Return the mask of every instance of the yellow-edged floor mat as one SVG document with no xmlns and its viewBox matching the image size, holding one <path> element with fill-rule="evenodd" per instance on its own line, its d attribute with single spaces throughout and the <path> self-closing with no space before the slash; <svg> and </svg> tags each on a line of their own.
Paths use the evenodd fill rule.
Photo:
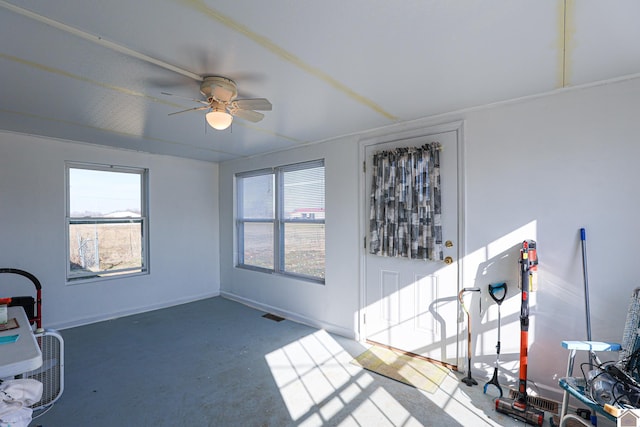
<svg viewBox="0 0 640 427">
<path fill-rule="evenodd" d="M 446 367 L 441 366 L 420 358 L 394 351 L 390 349 L 378 346 L 374 346 L 369 349 L 351 361 L 352 363 L 363 368 L 425 391 L 433 394 L 446 377 L 449 371 Z"/>
</svg>

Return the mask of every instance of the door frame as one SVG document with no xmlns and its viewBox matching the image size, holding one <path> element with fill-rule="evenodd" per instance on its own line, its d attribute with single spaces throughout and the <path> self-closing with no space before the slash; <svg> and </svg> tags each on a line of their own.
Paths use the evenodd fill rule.
<svg viewBox="0 0 640 427">
<path fill-rule="evenodd" d="M 363 343 L 367 338 L 365 319 L 366 307 L 366 262 L 368 230 L 368 223 L 367 219 L 369 214 L 366 210 L 369 189 L 365 188 L 366 178 L 365 166 L 366 162 L 366 148 L 375 145 L 399 141 L 419 137 L 426 137 L 447 132 L 455 132 L 457 149 L 457 199 L 458 204 L 457 215 L 457 223 L 458 241 L 456 253 L 458 292 L 463 286 L 463 256 L 466 252 L 466 240 L 465 193 L 466 183 L 465 179 L 464 132 L 464 120 L 416 128 L 391 131 L 387 129 L 382 133 L 361 138 L 359 142 L 359 154 L 358 158 L 360 167 L 359 180 L 359 235 L 361 243 L 359 247 L 359 302 L 356 338 Z M 461 335 L 464 325 L 459 319 L 456 326 L 458 340 L 456 357 L 458 366 L 464 366 L 465 358 L 463 350 L 464 339 Z"/>
</svg>

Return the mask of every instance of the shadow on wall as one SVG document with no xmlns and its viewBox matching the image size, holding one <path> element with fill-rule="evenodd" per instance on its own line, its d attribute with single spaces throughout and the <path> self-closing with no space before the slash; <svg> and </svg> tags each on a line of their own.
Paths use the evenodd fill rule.
<svg viewBox="0 0 640 427">
<path fill-rule="evenodd" d="M 523 242 L 519 242 L 483 262 L 478 265 L 473 284 L 481 289 L 481 300 L 479 304 L 472 305 L 472 316 L 476 320 L 472 329 L 473 355 L 473 370 L 480 380 L 481 385 L 490 378 L 496 365 L 496 358 L 498 338 L 498 328 L 500 328 L 500 337 L 499 382 L 506 396 L 510 387 L 515 387 L 519 378 L 521 293 L 520 286 L 520 250 Z M 506 282 L 507 291 L 506 295 L 500 306 L 491 297 L 489 291 L 489 284 L 497 284 Z M 529 338 L 530 349 L 535 336 L 534 330 L 535 322 L 530 311 Z M 531 293 L 529 299 L 530 308 L 535 306 L 535 293 Z M 500 325 L 498 321 L 498 309 L 500 309 Z"/>
</svg>

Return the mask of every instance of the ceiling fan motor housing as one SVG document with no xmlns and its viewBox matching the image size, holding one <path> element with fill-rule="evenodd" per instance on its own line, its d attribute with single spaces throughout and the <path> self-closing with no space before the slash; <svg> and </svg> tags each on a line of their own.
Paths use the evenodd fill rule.
<svg viewBox="0 0 640 427">
<path fill-rule="evenodd" d="M 236 84 L 233 80 L 220 76 L 208 76 L 203 79 L 200 88 L 201 93 L 210 101 L 216 101 L 227 104 L 234 100 L 237 96 L 237 88 Z"/>
</svg>

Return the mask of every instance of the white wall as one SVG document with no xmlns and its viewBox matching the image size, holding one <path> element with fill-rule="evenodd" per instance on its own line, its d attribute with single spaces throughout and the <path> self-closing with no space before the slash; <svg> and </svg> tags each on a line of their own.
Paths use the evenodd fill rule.
<svg viewBox="0 0 640 427">
<path fill-rule="evenodd" d="M 77 325 L 176 304 L 219 294 L 218 195 L 218 168 L 216 164 L 107 148 L 11 133 L 0 132 L 0 266 L 23 269 L 35 275 L 43 285 L 43 325 L 52 329 Z M 65 285 L 65 164 L 66 160 L 149 168 L 149 203 L 150 274 L 128 278 L 116 278 L 99 282 Z M 1 274 L 4 290 L 7 282 L 28 294 L 33 290 L 31 283 L 12 274 Z"/>
<path fill-rule="evenodd" d="M 640 210 L 636 176 L 640 154 L 638 112 L 640 108 L 640 78 L 629 81 L 572 91 L 475 112 L 466 116 L 466 202 L 467 256 L 465 286 L 473 284 L 485 288 L 493 281 L 508 280 L 511 298 L 503 306 L 503 357 L 517 378 L 519 333 L 519 302 L 517 284 L 517 246 L 526 237 L 538 242 L 539 264 L 539 290 L 533 297 L 531 310 L 529 376 L 533 389 L 545 394 L 556 388 L 558 377 L 565 374 L 567 353 L 559 346 L 562 339 L 586 339 L 586 327 L 579 228 L 587 228 L 587 239 L 592 339 L 620 341 L 631 291 L 640 284 L 635 247 L 640 231 L 637 214 Z M 484 320 L 477 343 L 477 366 L 490 370 L 495 358 L 495 332 L 497 313 L 494 305 L 486 312 L 491 301 L 486 299 L 483 303 Z M 605 355 L 605 361 L 618 357 Z"/>
<path fill-rule="evenodd" d="M 28 270 L 42 280 L 45 327 L 65 327 L 206 297 L 217 293 L 348 336 L 357 336 L 360 293 L 361 221 L 359 217 L 360 137 L 347 137 L 280 153 L 220 164 L 215 164 L 158 156 L 9 133 L 0 133 L 0 265 Z M 537 240 L 540 258 L 539 291 L 532 296 L 530 337 L 529 384 L 533 389 L 555 398 L 557 378 L 565 373 L 566 353 L 560 346 L 561 339 L 586 337 L 579 228 L 587 228 L 593 338 L 601 340 L 620 340 L 630 292 L 640 284 L 634 247 L 640 230 L 636 215 L 640 208 L 635 172 L 640 154 L 640 120 L 640 78 L 452 114 L 370 132 L 363 137 L 460 120 L 465 120 L 465 233 L 462 286 L 480 286 L 484 291 L 490 282 L 506 281 L 510 287 L 508 300 L 503 304 L 502 357 L 503 385 L 512 384 L 518 374 L 519 314 L 517 249 L 524 238 Z M 234 268 L 233 176 L 237 172 L 310 160 L 325 158 L 326 174 L 326 285 L 318 284 Z M 74 285 L 65 285 L 64 160 L 146 167 L 150 169 L 151 275 Z M 482 313 L 474 309 L 474 367 L 479 375 L 491 373 L 495 359 L 496 307 L 483 292 Z"/>
<path fill-rule="evenodd" d="M 586 332 L 579 228 L 587 228 L 592 335 L 595 340 L 620 340 L 630 294 L 634 286 L 640 286 L 635 247 L 640 231 L 636 216 L 640 209 L 636 175 L 640 153 L 640 79 L 633 79 L 465 111 L 369 132 L 361 138 L 464 119 L 465 232 L 462 286 L 479 286 L 483 289 L 481 314 L 474 306 L 474 375 L 491 375 L 495 358 L 497 310 L 486 291 L 488 284 L 505 280 L 509 287 L 508 298 L 502 306 L 502 385 L 514 385 L 518 377 L 520 333 L 520 303 L 518 285 L 518 251 L 523 239 L 536 239 L 539 253 L 539 290 L 531 296 L 529 387 L 543 395 L 558 398 L 557 380 L 565 373 L 567 355 L 559 343 L 564 339 L 585 339 Z M 360 220 L 358 216 L 360 165 L 358 155 L 358 137 L 350 137 L 254 159 L 224 163 L 220 165 L 221 287 L 224 295 L 350 336 L 356 336 L 359 299 L 361 249 Z M 233 268 L 233 173 L 325 157 L 326 158 L 327 189 L 326 286 L 319 285 Z"/>
<path fill-rule="evenodd" d="M 343 138 L 338 140 L 247 160 L 225 162 L 220 165 L 221 279 L 222 295 L 309 324 L 329 329 L 347 336 L 354 337 L 359 294 L 358 255 L 359 251 L 358 200 L 358 147 L 357 138 Z M 274 275 L 234 268 L 234 173 L 325 158 L 326 212 L 325 226 L 326 262 L 326 281 L 325 285 Z"/>
</svg>

